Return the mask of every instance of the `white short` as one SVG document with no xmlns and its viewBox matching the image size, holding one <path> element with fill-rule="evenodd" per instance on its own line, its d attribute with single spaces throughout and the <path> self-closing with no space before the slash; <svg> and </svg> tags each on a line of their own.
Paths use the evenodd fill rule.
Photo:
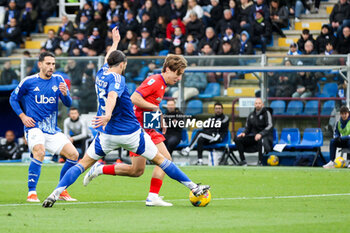
<svg viewBox="0 0 350 233">
<path fill-rule="evenodd" d="M 53 155 L 54 154 L 55 154 L 59 155 L 61 151 L 66 144 L 70 142 L 66 136 L 63 133 L 59 132 L 55 134 L 50 134 L 44 133 L 38 128 L 33 128 L 27 131 L 26 137 L 28 144 L 29 150 L 32 151 L 35 145 L 42 144 L 43 144 L 47 152 L 48 152 Z"/>
<path fill-rule="evenodd" d="M 93 159 L 98 160 L 108 154 L 108 153 L 121 147 L 129 151 L 131 151 L 144 157 L 149 160 L 152 160 L 156 155 L 158 151 L 157 147 L 155 145 L 152 141 L 149 135 L 140 129 L 131 134 L 125 135 L 114 135 L 106 134 L 99 132 L 96 136 L 93 141 L 90 145 L 86 153 Z"/>
</svg>

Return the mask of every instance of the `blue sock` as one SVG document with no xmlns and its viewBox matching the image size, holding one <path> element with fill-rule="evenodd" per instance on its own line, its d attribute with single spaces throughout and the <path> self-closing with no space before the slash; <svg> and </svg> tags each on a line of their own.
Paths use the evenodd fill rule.
<svg viewBox="0 0 350 233">
<path fill-rule="evenodd" d="M 41 170 L 42 162 L 33 158 L 32 159 L 29 167 L 28 178 L 28 186 L 29 192 L 32 191 L 36 191 L 36 187 L 40 176 Z"/>
<path fill-rule="evenodd" d="M 84 167 L 80 164 L 76 164 L 76 165 L 70 168 L 65 174 L 60 181 L 55 190 L 57 189 L 62 190 L 61 192 L 75 182 L 80 175 L 85 171 Z"/>
<path fill-rule="evenodd" d="M 165 159 L 163 163 L 158 166 L 171 178 L 183 184 L 187 187 L 191 189 L 195 188 L 197 185 L 190 180 L 187 175 L 178 168 L 173 162 L 166 159 Z"/>
<path fill-rule="evenodd" d="M 78 161 L 74 161 L 72 160 L 66 159 L 66 161 L 64 165 L 61 170 L 60 176 L 60 180 L 62 179 L 65 174 L 68 170 L 69 169 L 78 163 L 76 162 Z"/>
</svg>

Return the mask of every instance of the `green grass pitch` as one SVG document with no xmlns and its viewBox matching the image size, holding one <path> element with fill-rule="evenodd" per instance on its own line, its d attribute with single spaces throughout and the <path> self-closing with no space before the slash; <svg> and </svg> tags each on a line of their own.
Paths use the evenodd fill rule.
<svg viewBox="0 0 350 233">
<path fill-rule="evenodd" d="M 193 207 L 188 200 L 189 191 L 183 186 L 166 177 L 161 192 L 165 199 L 173 203 L 174 207 L 146 207 L 144 202 L 148 192 L 150 179 L 153 167 L 148 165 L 143 176 L 139 178 L 100 176 L 86 187 L 82 185 L 82 176 L 69 189 L 70 194 L 79 200 L 79 203 L 56 202 L 53 208 L 47 209 L 42 208 L 41 204 L 26 203 L 27 185 L 27 174 L 28 166 L 5 165 L 0 167 L 0 232 L 70 232 L 202 232 L 282 232 L 286 233 L 303 232 L 349 232 L 350 226 L 350 169 L 339 169 L 327 170 L 319 168 L 257 167 L 181 167 L 193 181 L 211 185 L 212 201 L 206 208 Z M 55 187 L 57 183 L 61 166 L 44 164 L 38 186 L 38 195 L 42 202 Z"/>
</svg>

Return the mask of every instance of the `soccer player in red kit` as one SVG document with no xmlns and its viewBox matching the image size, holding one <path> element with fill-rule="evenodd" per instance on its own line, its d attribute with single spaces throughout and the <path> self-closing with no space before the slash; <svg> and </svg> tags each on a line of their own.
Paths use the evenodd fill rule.
<svg viewBox="0 0 350 233">
<path fill-rule="evenodd" d="M 174 85 L 181 79 L 185 69 L 187 66 L 187 61 L 183 56 L 170 54 L 166 58 L 164 62 L 161 74 L 152 75 L 146 78 L 131 96 L 132 103 L 134 104 L 135 114 L 142 127 L 143 127 L 143 114 L 145 111 L 160 112 L 159 105 L 163 98 L 167 85 Z M 127 175 L 138 176 L 143 174 L 146 163 L 146 159 L 145 158 L 134 153 L 130 152 L 132 159 L 132 166 L 123 166 L 123 164 L 109 165 L 103 167 L 103 174 L 115 175 L 115 171 L 118 170 L 119 175 L 123 170 Z M 172 204 L 164 201 L 159 195 L 159 193 L 163 180 L 165 174 L 162 169 L 156 166 L 153 172 L 148 196 L 146 200 L 146 206 L 172 206 Z M 163 142 L 165 141 L 165 137 L 154 129 L 144 129 L 149 135 L 161 154 L 169 160 L 171 160 L 171 156 Z M 118 169 L 114 167 L 118 165 Z"/>
</svg>

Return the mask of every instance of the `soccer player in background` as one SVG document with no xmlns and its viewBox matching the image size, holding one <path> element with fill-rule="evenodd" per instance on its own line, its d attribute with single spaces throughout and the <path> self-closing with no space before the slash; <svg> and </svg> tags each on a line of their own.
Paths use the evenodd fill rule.
<svg viewBox="0 0 350 233">
<path fill-rule="evenodd" d="M 132 173 L 132 165 L 122 164 L 118 164 L 112 167 L 105 167 L 96 162 L 111 151 L 121 147 L 140 155 L 150 160 L 160 167 L 169 177 L 176 180 L 191 190 L 196 197 L 206 192 L 210 187 L 207 185 L 199 185 L 191 181 L 177 166 L 162 155 L 152 141 L 149 135 L 144 132 L 135 116 L 132 103 L 125 82 L 124 72 L 127 64 L 126 57 L 122 52 L 116 50 L 120 39 L 119 32 L 117 28 L 112 29 L 113 39 L 113 43 L 105 58 L 105 63 L 102 68 L 98 71 L 96 79 L 96 87 L 99 105 L 97 115 L 93 121 L 93 125 L 99 132 L 89 147 L 84 157 L 79 163 L 70 169 L 60 181 L 56 188 L 43 203 L 43 207 L 52 207 L 58 198 L 61 192 L 76 181 L 76 180 L 85 170 L 94 165 L 84 179 L 85 186 L 94 178 L 104 173 L 105 174 L 125 176 L 139 176 L 143 173 Z M 170 70 L 172 79 L 176 77 L 181 78 L 182 75 Z M 107 174 L 105 169 L 111 170 Z"/>
<path fill-rule="evenodd" d="M 61 131 L 57 126 L 58 104 L 59 97 L 68 108 L 71 104 L 72 100 L 70 96 L 68 88 L 62 76 L 53 73 L 55 69 L 55 56 L 49 52 L 44 52 L 39 55 L 39 60 L 38 65 L 41 72 L 24 78 L 12 93 L 10 97 L 10 103 L 13 109 L 23 122 L 25 134 L 31 154 L 32 159 L 29 167 L 28 182 L 28 191 L 27 202 L 40 202 L 37 196 L 36 189 L 38 181 L 40 176 L 42 163 L 45 155 L 45 150 L 51 154 L 64 155 L 67 159 L 60 173 L 60 180 L 70 167 L 76 165 L 78 157 L 78 151 Z M 76 199 L 71 198 L 65 189 L 59 197 L 59 200 L 76 201 Z M 25 110 L 23 111 L 20 105 L 21 101 Z"/>
</svg>

